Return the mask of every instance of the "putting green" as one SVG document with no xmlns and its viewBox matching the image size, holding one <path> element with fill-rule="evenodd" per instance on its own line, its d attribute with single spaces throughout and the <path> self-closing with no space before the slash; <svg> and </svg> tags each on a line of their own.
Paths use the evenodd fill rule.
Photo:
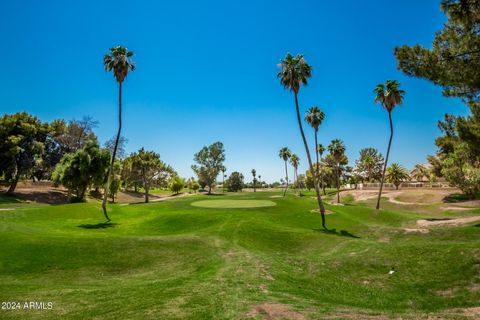
<svg viewBox="0 0 480 320">
<path fill-rule="evenodd" d="M 216 208 L 249 208 L 266 207 L 275 206 L 276 204 L 275 202 L 268 200 L 203 200 L 201 201 L 196 201 L 190 204 L 195 207 Z"/>
</svg>

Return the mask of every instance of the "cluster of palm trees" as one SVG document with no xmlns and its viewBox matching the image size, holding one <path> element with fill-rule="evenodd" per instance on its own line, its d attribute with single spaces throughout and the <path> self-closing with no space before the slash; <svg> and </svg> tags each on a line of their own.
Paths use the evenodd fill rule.
<svg viewBox="0 0 480 320">
<path fill-rule="evenodd" d="M 294 56 L 289 53 L 282 59 L 279 65 L 280 71 L 277 76 L 280 80 L 282 86 L 293 93 L 296 111 L 296 116 L 299 128 L 306 154 L 316 193 L 317 200 L 322 219 L 322 227 L 327 230 L 325 219 L 325 210 L 320 191 L 320 186 L 323 182 L 319 169 L 319 155 L 323 154 L 324 150 L 323 146 L 318 144 L 318 130 L 326 115 L 316 106 L 310 108 L 304 119 L 313 127 L 314 131 L 316 162 L 315 169 L 313 164 L 308 144 L 304 132 L 301 119 L 298 95 L 302 86 L 306 86 L 312 75 L 312 68 L 305 60 L 302 54 Z M 388 111 L 390 127 L 390 136 L 381 181 L 376 208 L 379 209 L 381 196 L 393 134 L 392 112 L 397 105 L 401 105 L 403 101 L 404 91 L 400 89 L 398 81 L 393 80 L 387 80 L 385 84 L 381 84 L 377 85 L 374 91 L 376 95 L 375 102 L 381 104 L 382 107 Z M 339 169 L 340 157 L 345 153 L 345 147 L 340 140 L 334 140 L 329 147 L 329 151 L 337 163 L 337 201 L 339 201 Z M 279 155 L 285 161 L 286 179 L 287 185 L 284 192 L 284 196 L 288 185 L 288 181 L 287 162 L 291 155 L 290 151 L 286 148 L 282 148 Z"/>
<path fill-rule="evenodd" d="M 300 163 L 300 159 L 298 155 L 292 153 L 288 147 L 284 147 L 280 149 L 279 153 L 279 157 L 284 161 L 285 169 L 285 186 L 283 196 L 285 196 L 288 188 L 289 183 L 288 170 L 288 164 L 289 160 L 294 170 L 294 185 L 295 189 L 298 185 L 298 167 Z"/>
</svg>

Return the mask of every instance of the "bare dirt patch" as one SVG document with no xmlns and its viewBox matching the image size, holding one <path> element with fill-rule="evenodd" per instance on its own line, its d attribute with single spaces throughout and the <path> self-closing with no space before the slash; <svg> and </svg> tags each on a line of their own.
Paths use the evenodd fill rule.
<svg viewBox="0 0 480 320">
<path fill-rule="evenodd" d="M 67 193 L 65 189 L 61 188 L 56 188 L 52 186 L 45 185 L 41 185 L 19 184 L 15 190 L 14 195 L 19 199 L 24 201 L 41 203 L 46 204 L 62 204 L 69 203 L 69 198 Z"/>
<path fill-rule="evenodd" d="M 453 297 L 457 291 L 455 288 L 451 288 L 444 290 L 440 290 L 436 291 L 436 295 L 443 297 Z"/>
<path fill-rule="evenodd" d="M 265 303 L 254 306 L 247 314 L 247 317 L 253 318 L 257 316 L 257 315 L 261 316 L 265 319 L 271 320 L 280 319 L 301 320 L 305 319 L 304 315 L 298 312 L 291 310 L 290 306 L 282 304 L 274 303 Z"/>
<path fill-rule="evenodd" d="M 334 214 L 334 212 L 328 209 L 325 209 L 325 213 L 326 215 L 333 214 Z M 313 213 L 320 214 L 320 213 L 319 209 L 312 209 L 311 212 Z"/>
<path fill-rule="evenodd" d="M 473 293 L 478 292 L 480 292 L 480 283 L 473 283 L 475 284 L 471 284 L 468 288 L 469 291 Z"/>
<path fill-rule="evenodd" d="M 404 230 L 406 234 L 411 233 L 420 233 L 425 234 L 429 233 L 429 231 L 428 229 L 420 228 L 404 228 Z"/>
<path fill-rule="evenodd" d="M 376 190 L 349 190 L 351 191 L 344 192 L 343 195 L 352 195 L 355 201 L 363 201 L 367 200 L 372 199 L 378 196 L 378 191 Z"/>
<path fill-rule="evenodd" d="M 467 207 L 476 208 L 480 207 L 480 200 L 471 200 L 455 202 L 445 201 L 453 194 L 460 193 L 459 189 L 451 188 L 442 189 L 420 188 L 419 189 L 383 190 L 382 197 L 388 198 L 390 202 L 397 204 L 412 205 L 446 204 L 448 202 L 448 206 L 456 208 L 457 206 L 462 207 Z M 375 199 L 378 195 L 378 190 L 350 190 L 341 194 L 345 195 L 352 195 L 355 201 L 366 201 L 371 199 Z"/>
<path fill-rule="evenodd" d="M 448 206 L 450 207 L 441 207 L 440 209 L 444 211 L 468 211 L 473 209 L 474 208 L 458 207 Z"/>
<path fill-rule="evenodd" d="M 360 311 L 357 312 L 349 310 L 337 310 L 333 313 L 335 314 L 326 315 L 321 319 L 338 319 L 361 320 L 380 320 L 399 319 L 403 319 L 401 318 L 393 318 L 385 315 L 377 314 L 370 314 Z"/>
<path fill-rule="evenodd" d="M 473 222 L 478 221 L 480 221 L 480 216 L 474 216 L 470 217 L 465 217 L 449 219 L 448 218 L 444 219 L 425 219 L 417 220 L 417 225 L 422 226 L 420 227 L 441 226 L 456 226 Z"/>
<path fill-rule="evenodd" d="M 480 307 L 474 307 L 472 308 L 467 308 L 463 310 L 464 315 L 468 317 L 480 317 Z"/>
<path fill-rule="evenodd" d="M 439 203 L 443 202 L 444 198 L 453 193 L 458 192 L 458 189 L 427 189 L 421 188 L 423 189 L 405 189 L 400 191 L 398 196 L 398 200 L 402 202 L 406 202 L 418 204 L 420 203 L 427 204 Z"/>
<path fill-rule="evenodd" d="M 131 191 L 125 191 L 121 192 L 118 192 L 116 199 L 116 202 L 123 203 L 133 203 L 140 202 L 144 201 L 144 193 Z M 159 196 L 150 194 L 149 197 L 151 201 L 154 200 L 161 198 Z"/>
</svg>

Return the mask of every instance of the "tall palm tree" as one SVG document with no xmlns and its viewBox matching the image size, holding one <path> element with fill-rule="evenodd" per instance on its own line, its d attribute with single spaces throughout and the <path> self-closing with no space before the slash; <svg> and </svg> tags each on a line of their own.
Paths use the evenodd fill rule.
<svg viewBox="0 0 480 320">
<path fill-rule="evenodd" d="M 325 118 L 325 113 L 315 106 L 314 106 L 309 109 L 305 115 L 305 119 L 308 123 L 313 129 L 315 133 L 315 152 L 317 164 L 316 167 L 315 174 L 317 178 L 317 182 L 319 182 L 318 179 L 319 172 L 318 171 L 318 137 L 317 139 L 318 133 L 318 128 L 322 123 Z"/>
<path fill-rule="evenodd" d="M 311 66 L 307 63 L 302 55 L 293 56 L 289 52 L 279 65 L 280 71 L 277 75 L 284 88 L 293 92 L 295 101 L 297 119 L 300 131 L 306 152 L 310 170 L 314 181 L 318 204 L 322 219 L 322 225 L 324 229 L 327 229 L 325 221 L 325 209 L 323 204 L 313 168 L 313 166 L 307 141 L 303 129 L 299 108 L 298 95 L 301 85 L 307 85 L 308 80 L 311 76 Z"/>
<path fill-rule="evenodd" d="M 290 158 L 290 162 L 292 166 L 294 169 L 294 185 L 296 189 L 298 182 L 298 167 L 300 162 L 300 158 L 296 154 L 292 154 Z"/>
<path fill-rule="evenodd" d="M 285 166 L 285 174 L 286 174 L 285 178 L 286 182 L 286 186 L 284 190 L 283 196 L 285 196 L 286 192 L 288 188 L 288 175 L 287 162 L 290 158 L 292 154 L 291 155 L 291 151 L 286 147 L 283 147 L 279 152 L 279 156 L 282 160 L 283 159 Z"/>
<path fill-rule="evenodd" d="M 324 176 L 323 171 L 324 170 L 320 171 L 320 167 L 322 162 L 323 153 L 325 152 L 325 147 L 321 144 L 317 144 L 316 150 L 317 154 L 318 157 L 319 154 L 320 160 L 319 162 L 317 157 L 317 178 L 319 175 L 320 177 L 320 184 L 319 188 L 322 189 L 323 187 L 323 192 L 325 196 L 326 194 L 326 192 L 324 184 Z"/>
<path fill-rule="evenodd" d="M 333 139 L 328 147 L 328 149 L 336 164 L 337 192 L 337 203 L 340 203 L 340 165 L 342 161 L 345 157 L 345 146 L 343 142 L 339 139 Z"/>
<path fill-rule="evenodd" d="M 122 84 L 129 71 L 134 71 L 135 66 L 131 60 L 131 57 L 135 54 L 124 47 L 118 46 L 109 49 L 110 52 L 104 56 L 104 66 L 106 71 L 113 71 L 115 77 L 119 85 L 119 102 L 118 125 L 118 129 L 109 169 L 107 173 L 107 178 L 103 200 L 102 205 L 103 212 L 107 221 L 110 221 L 106 210 L 107 199 L 110 182 L 110 176 L 113 171 L 113 168 L 118 147 L 122 125 Z"/>
<path fill-rule="evenodd" d="M 382 107 L 388 111 L 389 120 L 390 128 L 390 136 L 381 180 L 380 188 L 377 201 L 376 207 L 377 211 L 380 207 L 380 202 L 385 176 L 393 135 L 393 131 L 392 112 L 395 107 L 403 103 L 405 91 L 400 89 L 399 83 L 395 80 L 387 80 L 385 85 L 383 84 L 378 84 L 374 90 L 376 95 L 375 102 L 381 104 Z"/>
<path fill-rule="evenodd" d="M 253 184 L 254 192 L 256 192 L 256 171 L 257 170 L 253 169 L 251 171 L 253 178 Z"/>
</svg>

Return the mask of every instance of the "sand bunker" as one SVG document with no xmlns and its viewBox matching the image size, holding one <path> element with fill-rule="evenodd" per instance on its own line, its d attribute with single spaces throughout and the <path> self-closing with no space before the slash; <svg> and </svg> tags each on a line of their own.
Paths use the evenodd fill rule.
<svg viewBox="0 0 480 320">
<path fill-rule="evenodd" d="M 480 221 L 480 216 L 473 216 L 471 217 L 466 217 L 456 218 L 448 219 L 450 218 L 442 219 L 425 219 L 417 220 L 417 225 L 422 226 L 420 227 L 439 226 L 445 225 L 449 226 L 453 226 L 465 224 L 477 221 Z"/>
<path fill-rule="evenodd" d="M 251 318 L 255 318 L 258 316 L 264 316 L 265 319 L 273 319 L 271 320 L 279 319 L 302 320 L 306 318 L 300 313 L 295 311 L 292 311 L 288 305 L 281 304 L 275 303 L 277 304 L 269 303 L 265 303 L 263 304 L 257 305 L 252 308 L 252 310 L 247 313 L 247 317 Z"/>
</svg>

